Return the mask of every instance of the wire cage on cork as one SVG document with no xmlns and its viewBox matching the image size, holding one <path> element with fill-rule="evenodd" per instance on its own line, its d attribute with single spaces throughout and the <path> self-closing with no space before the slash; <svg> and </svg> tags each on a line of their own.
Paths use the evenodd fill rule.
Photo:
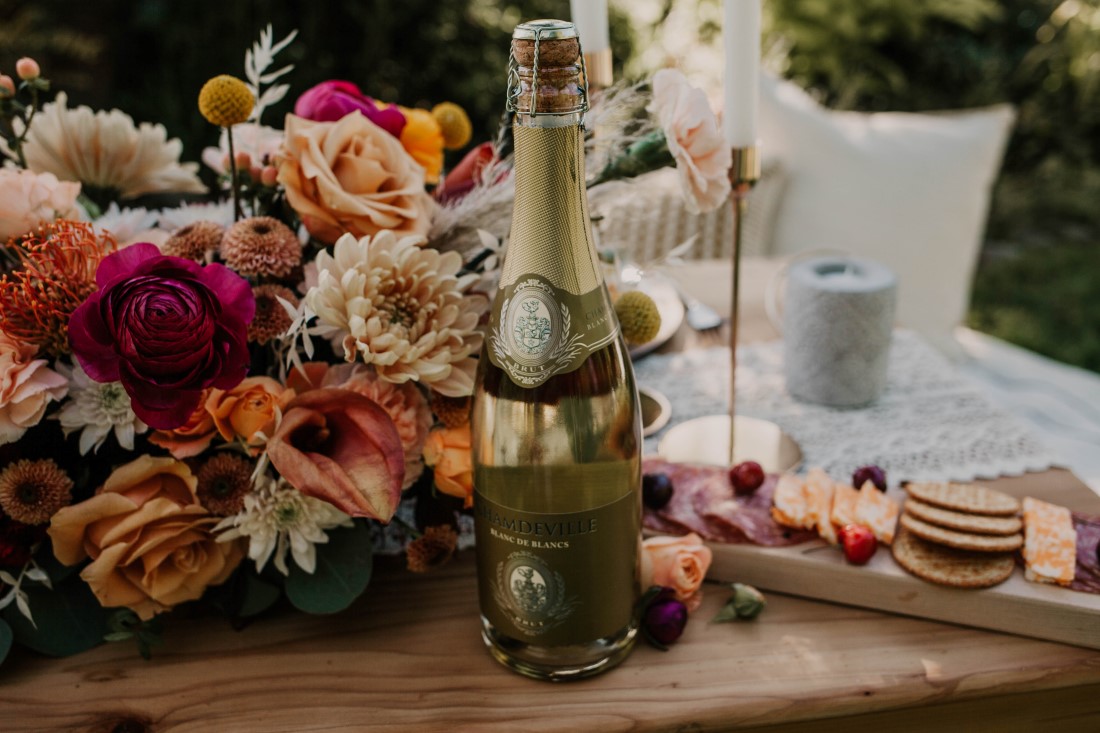
<svg viewBox="0 0 1100 733">
<path fill-rule="evenodd" d="M 507 107 L 510 112 L 533 116 L 556 115 L 586 112 L 590 106 L 585 62 L 576 28 L 572 23 L 550 19 L 541 19 L 522 23 L 514 30 L 508 69 Z"/>
</svg>

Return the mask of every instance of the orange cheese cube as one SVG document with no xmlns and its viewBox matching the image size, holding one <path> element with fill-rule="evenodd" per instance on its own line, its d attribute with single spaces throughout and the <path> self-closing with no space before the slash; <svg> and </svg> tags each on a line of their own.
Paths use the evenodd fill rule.
<svg viewBox="0 0 1100 733">
<path fill-rule="evenodd" d="M 877 489 L 871 481 L 866 481 L 861 488 L 856 506 L 856 513 L 857 523 L 868 527 L 878 540 L 886 544 L 891 544 L 895 535 L 896 527 L 899 513 L 899 507 L 896 501 Z"/>
<path fill-rule="evenodd" d="M 792 474 L 784 474 L 779 477 L 773 498 L 772 516 L 778 523 L 789 527 L 810 529 L 814 528 L 814 518 L 811 516 L 802 479 Z"/>
<path fill-rule="evenodd" d="M 837 535 L 830 518 L 834 492 L 834 483 L 822 468 L 814 468 L 809 472 L 803 489 L 806 495 L 807 511 L 808 516 L 816 527 L 819 535 L 831 544 L 837 544 L 838 540 Z"/>
<path fill-rule="evenodd" d="M 1076 535 L 1070 511 L 1066 508 L 1028 497 L 1023 500 L 1024 542 L 1023 555 L 1026 565 L 1025 577 L 1032 581 L 1068 585 L 1074 579 L 1076 568 Z"/>
</svg>

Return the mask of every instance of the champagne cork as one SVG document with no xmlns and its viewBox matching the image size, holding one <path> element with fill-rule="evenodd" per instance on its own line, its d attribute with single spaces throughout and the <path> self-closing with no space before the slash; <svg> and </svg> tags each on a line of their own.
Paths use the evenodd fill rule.
<svg viewBox="0 0 1100 733">
<path fill-rule="evenodd" d="M 510 89 L 509 98 L 514 101 L 515 111 L 523 113 L 534 111 L 539 113 L 564 114 L 587 110 L 587 96 L 580 63 L 581 49 L 575 27 L 570 23 L 558 20 L 538 20 L 520 24 L 514 31 L 511 50 L 518 77 L 518 85 Z M 538 46 L 537 73 L 535 66 L 536 42 Z M 535 83 L 538 88 L 532 96 L 532 88 Z"/>
</svg>

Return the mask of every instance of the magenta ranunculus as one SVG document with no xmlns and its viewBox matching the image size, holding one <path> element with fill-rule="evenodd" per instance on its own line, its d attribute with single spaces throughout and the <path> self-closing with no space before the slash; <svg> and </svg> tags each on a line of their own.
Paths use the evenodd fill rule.
<svg viewBox="0 0 1100 733">
<path fill-rule="evenodd" d="M 130 396 L 134 413 L 153 429 L 173 429 L 185 423 L 197 406 L 204 388 L 232 389 L 246 376 L 250 360 L 246 330 L 255 313 L 255 301 L 248 282 L 221 264 L 202 266 L 185 259 L 162 255 L 154 244 L 138 243 L 103 258 L 96 272 L 97 291 L 76 309 L 68 322 L 73 353 L 89 377 L 100 382 L 120 381 Z"/>
<path fill-rule="evenodd" d="M 374 99 L 363 94 L 356 84 L 347 81 L 329 80 L 312 87 L 301 95 L 295 103 L 294 115 L 317 122 L 336 122 L 351 112 L 359 111 L 368 119 L 394 136 L 399 138 L 406 123 L 405 115 L 394 105 L 381 110 Z"/>
</svg>

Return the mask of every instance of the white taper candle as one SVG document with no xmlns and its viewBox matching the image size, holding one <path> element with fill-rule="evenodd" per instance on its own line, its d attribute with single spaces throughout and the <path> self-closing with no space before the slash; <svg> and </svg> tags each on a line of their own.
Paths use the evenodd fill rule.
<svg viewBox="0 0 1100 733">
<path fill-rule="evenodd" d="M 591 54 L 610 47 L 607 0 L 570 0 L 571 19 L 578 31 L 582 50 L 585 54 Z"/>
<path fill-rule="evenodd" d="M 759 75 L 761 24 L 761 0 L 724 0 L 723 38 L 726 57 L 724 84 L 723 130 L 727 143 L 732 147 L 750 147 L 757 143 L 757 115 L 759 88 Z"/>
</svg>

